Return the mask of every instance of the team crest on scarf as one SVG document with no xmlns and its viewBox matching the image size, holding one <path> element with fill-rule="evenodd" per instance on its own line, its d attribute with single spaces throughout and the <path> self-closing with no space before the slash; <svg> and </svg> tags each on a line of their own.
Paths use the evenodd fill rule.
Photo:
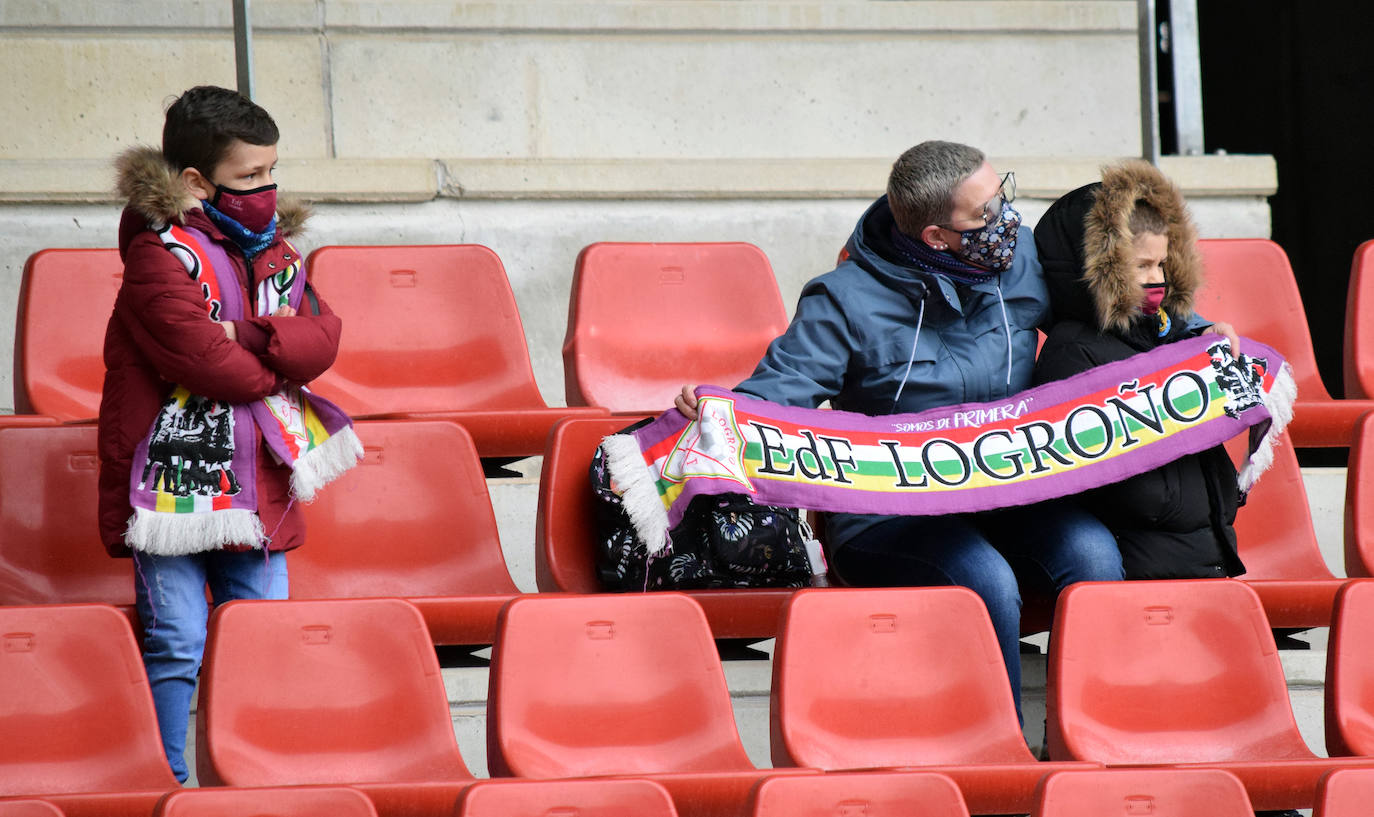
<svg viewBox="0 0 1374 817">
<path fill-rule="evenodd" d="M 1118 481 L 1250 432 L 1249 460 L 1240 472 L 1240 489 L 1246 492 L 1272 460 L 1272 446 L 1290 417 L 1296 390 L 1290 369 L 1276 351 L 1248 338 L 1243 345 L 1250 353 L 1232 359 L 1227 342 L 1193 337 L 990 403 L 945 406 L 916 414 L 876 416 L 785 407 L 705 386 L 698 390 L 700 419 L 690 422 L 674 409 L 634 432 L 609 436 L 603 444 L 612 478 L 624 491 L 624 507 L 645 543 L 662 543 L 694 495 L 740 492 L 760 504 L 852 513 L 931 515 L 974 512 L 1043 501 Z"/>
</svg>

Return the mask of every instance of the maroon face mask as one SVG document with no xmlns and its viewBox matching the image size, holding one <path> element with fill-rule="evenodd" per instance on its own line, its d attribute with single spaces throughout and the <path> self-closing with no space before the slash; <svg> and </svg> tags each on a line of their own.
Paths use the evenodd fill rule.
<svg viewBox="0 0 1374 817">
<path fill-rule="evenodd" d="M 267 228 L 276 212 L 277 194 L 277 185 L 273 184 L 246 191 L 236 190 L 217 184 L 215 195 L 210 204 L 225 215 L 231 218 L 252 232 L 261 233 Z"/>
<path fill-rule="evenodd" d="M 1141 310 L 1146 315 L 1153 315 L 1158 312 L 1166 294 L 1166 286 L 1164 283 L 1142 284 L 1145 291 L 1141 303 Z"/>
</svg>

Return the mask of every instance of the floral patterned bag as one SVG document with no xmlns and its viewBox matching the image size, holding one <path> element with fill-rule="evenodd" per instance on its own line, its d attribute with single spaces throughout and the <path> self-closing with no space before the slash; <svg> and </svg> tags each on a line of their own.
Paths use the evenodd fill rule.
<svg viewBox="0 0 1374 817">
<path fill-rule="evenodd" d="M 813 583 L 814 572 L 808 554 L 808 540 L 814 541 L 800 512 L 791 508 L 757 505 L 741 493 L 694 497 L 681 523 L 670 531 L 671 549 L 667 554 L 653 558 L 637 535 L 608 476 L 603 451 L 598 446 L 589 471 L 596 502 L 597 551 L 596 558 L 598 578 L 605 589 L 617 591 L 762 587 L 804 587 Z"/>
</svg>

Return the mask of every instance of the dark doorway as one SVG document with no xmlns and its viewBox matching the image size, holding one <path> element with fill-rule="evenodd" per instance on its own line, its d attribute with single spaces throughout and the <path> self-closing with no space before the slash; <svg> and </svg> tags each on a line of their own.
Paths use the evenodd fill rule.
<svg viewBox="0 0 1374 817">
<path fill-rule="evenodd" d="M 1368 198 L 1374 187 L 1374 135 L 1369 126 L 1374 100 L 1374 6 L 1350 0 L 1299 4 L 1288 0 L 1253 0 L 1244 4 L 1198 0 L 1205 147 L 1208 152 L 1273 154 L 1277 162 L 1278 192 L 1272 199 L 1272 236 L 1288 253 L 1302 295 L 1321 374 L 1332 396 L 1343 397 L 1342 370 L 1344 310 L 1349 270 L 1355 247 L 1374 236 L 1374 208 Z"/>
</svg>

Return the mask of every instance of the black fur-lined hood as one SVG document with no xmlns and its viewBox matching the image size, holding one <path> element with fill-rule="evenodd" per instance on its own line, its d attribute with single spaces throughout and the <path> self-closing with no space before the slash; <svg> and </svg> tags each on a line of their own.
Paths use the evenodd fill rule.
<svg viewBox="0 0 1374 817">
<path fill-rule="evenodd" d="M 121 198 L 150 225 L 184 224 L 185 213 L 198 205 L 197 199 L 184 187 L 177 172 L 166 160 L 160 150 L 146 146 L 136 146 L 121 153 L 115 160 L 116 178 L 116 191 Z M 279 199 L 277 209 L 278 229 L 281 236 L 295 236 L 301 233 L 310 214 L 309 206 L 297 200 Z"/>
<path fill-rule="evenodd" d="M 1128 225 L 1136 202 L 1143 200 L 1156 209 L 1168 223 L 1168 252 L 1165 264 L 1166 296 L 1162 305 L 1172 316 L 1191 315 L 1194 295 L 1203 283 L 1202 261 L 1196 246 L 1197 232 L 1179 188 L 1160 171 L 1145 161 L 1134 160 L 1103 168 L 1101 182 L 1089 184 L 1063 196 L 1048 209 L 1035 228 L 1036 243 L 1049 291 L 1055 320 L 1074 319 L 1092 324 L 1105 331 L 1126 332 L 1138 314 L 1141 294 L 1132 271 L 1134 237 Z"/>
</svg>

